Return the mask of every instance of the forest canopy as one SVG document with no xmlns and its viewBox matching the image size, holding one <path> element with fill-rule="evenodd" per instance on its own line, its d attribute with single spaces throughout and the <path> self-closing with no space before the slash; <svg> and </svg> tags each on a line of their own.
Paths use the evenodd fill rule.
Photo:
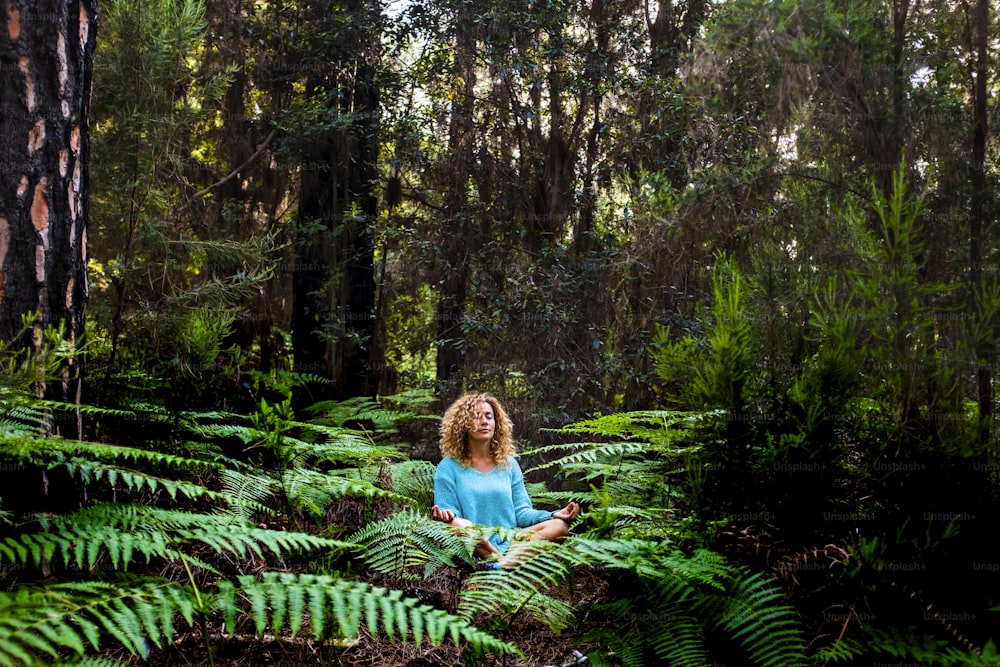
<svg viewBox="0 0 1000 667">
<path fill-rule="evenodd" d="M 1000 303 L 997 10 L 989 1 L 537 0 L 321 0 L 0 0 L 0 552 L 0 664 L 243 664 L 282 659 L 305 664 L 830 664 L 999 665 L 1000 563 L 989 537 L 1000 515 L 997 376 Z M 430 520 L 439 415 L 465 391 L 491 392 L 508 406 L 534 503 L 552 509 L 577 501 L 584 509 L 566 542 L 507 572 L 477 571 L 471 536 Z"/>
</svg>

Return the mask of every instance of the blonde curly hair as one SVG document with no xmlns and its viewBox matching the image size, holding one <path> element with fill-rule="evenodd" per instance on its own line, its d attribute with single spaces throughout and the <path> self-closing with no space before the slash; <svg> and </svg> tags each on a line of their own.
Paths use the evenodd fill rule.
<svg viewBox="0 0 1000 667">
<path fill-rule="evenodd" d="M 499 466 L 506 465 L 508 457 L 514 454 L 515 449 L 512 432 L 512 422 L 500 403 L 495 397 L 487 394 L 468 394 L 454 401 L 443 415 L 440 427 L 440 448 L 442 455 L 453 459 L 465 467 L 471 466 L 472 460 L 468 435 L 481 408 L 482 403 L 486 402 L 493 408 L 495 424 L 493 437 L 490 443 L 490 453 L 493 460 Z"/>
</svg>

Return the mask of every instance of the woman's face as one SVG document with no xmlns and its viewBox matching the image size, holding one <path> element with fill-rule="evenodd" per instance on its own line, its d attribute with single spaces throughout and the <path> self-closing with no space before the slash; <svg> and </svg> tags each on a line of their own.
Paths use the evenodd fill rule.
<svg viewBox="0 0 1000 667">
<path fill-rule="evenodd" d="M 469 440 L 473 441 L 489 443 L 492 439 L 495 432 L 495 417 L 493 409 L 489 402 L 483 401 L 475 413 L 472 420 L 469 431 Z"/>
</svg>

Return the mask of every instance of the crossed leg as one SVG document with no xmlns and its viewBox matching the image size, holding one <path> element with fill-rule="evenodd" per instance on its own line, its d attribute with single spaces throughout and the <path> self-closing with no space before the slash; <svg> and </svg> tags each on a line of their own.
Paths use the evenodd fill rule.
<svg viewBox="0 0 1000 667">
<path fill-rule="evenodd" d="M 539 540 L 554 542 L 560 542 L 569 535 L 569 523 L 563 519 L 551 518 L 523 529 L 509 546 L 506 555 L 501 553 L 486 537 L 480 537 L 474 548 L 474 555 L 492 561 L 498 561 L 502 567 L 516 565 L 518 561 L 529 557 L 534 552 L 524 543 Z M 471 521 L 454 515 L 451 511 L 442 511 L 436 506 L 431 510 L 435 519 L 442 520 L 460 531 L 474 525 Z"/>
</svg>

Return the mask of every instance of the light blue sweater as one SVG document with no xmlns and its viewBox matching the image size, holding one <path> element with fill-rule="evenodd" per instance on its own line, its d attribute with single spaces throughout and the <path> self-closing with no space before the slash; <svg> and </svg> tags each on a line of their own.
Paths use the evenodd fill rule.
<svg viewBox="0 0 1000 667">
<path fill-rule="evenodd" d="M 511 528 L 530 526 L 552 518 L 552 512 L 534 509 L 525 487 L 523 475 L 518 463 L 513 457 L 509 457 L 506 466 L 497 465 L 490 473 L 482 473 L 470 467 L 465 467 L 450 457 L 444 457 L 436 469 L 434 484 L 434 503 L 442 509 L 453 511 L 457 517 L 465 518 L 477 525 Z M 509 541 L 493 534 L 489 539 L 502 554 L 509 545 Z"/>
</svg>

